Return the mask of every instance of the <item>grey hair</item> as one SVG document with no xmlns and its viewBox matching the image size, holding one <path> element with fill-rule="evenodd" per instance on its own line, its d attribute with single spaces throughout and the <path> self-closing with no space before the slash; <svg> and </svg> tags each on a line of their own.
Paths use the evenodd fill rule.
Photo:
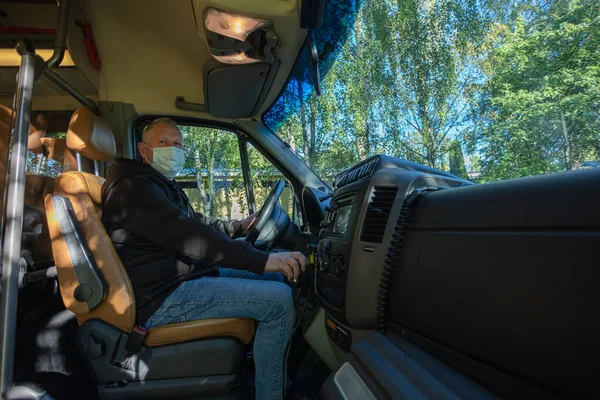
<svg viewBox="0 0 600 400">
<path fill-rule="evenodd" d="M 151 121 L 143 130 L 142 138 L 142 142 L 145 142 L 147 132 L 148 132 L 154 127 L 157 125 L 161 124 L 165 124 L 170 126 L 179 130 L 179 128 L 176 122 L 170 118 L 168 117 L 161 117 Z"/>
</svg>

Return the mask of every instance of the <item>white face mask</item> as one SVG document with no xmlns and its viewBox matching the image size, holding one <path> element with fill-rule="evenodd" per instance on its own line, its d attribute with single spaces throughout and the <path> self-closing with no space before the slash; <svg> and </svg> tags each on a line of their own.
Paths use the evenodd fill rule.
<svg viewBox="0 0 600 400">
<path fill-rule="evenodd" d="M 145 145 L 153 151 L 153 160 L 150 164 L 152 167 L 169 179 L 173 179 L 175 176 L 183 166 L 185 162 L 185 158 L 184 151 L 177 147 L 172 146 L 168 147 L 157 147 L 152 149 L 147 145 Z"/>
</svg>

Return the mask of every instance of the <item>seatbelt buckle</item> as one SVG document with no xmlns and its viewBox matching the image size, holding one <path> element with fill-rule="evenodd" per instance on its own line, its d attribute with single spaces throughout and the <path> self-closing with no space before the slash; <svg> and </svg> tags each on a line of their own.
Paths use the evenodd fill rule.
<svg viewBox="0 0 600 400">
<path fill-rule="evenodd" d="M 138 353 L 142 346 L 145 338 L 148 332 L 148 330 L 142 327 L 135 325 L 129 335 L 127 341 L 125 345 L 125 349 L 128 353 L 133 354 Z"/>
</svg>

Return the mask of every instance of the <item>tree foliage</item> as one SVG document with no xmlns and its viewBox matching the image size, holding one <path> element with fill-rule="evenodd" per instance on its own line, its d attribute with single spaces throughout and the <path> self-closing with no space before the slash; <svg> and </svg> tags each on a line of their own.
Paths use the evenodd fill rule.
<svg viewBox="0 0 600 400">
<path fill-rule="evenodd" d="M 512 24 L 498 23 L 494 25 L 489 39 L 497 44 L 482 64 L 482 69 L 489 78 L 481 87 L 483 99 L 480 118 L 484 176 L 491 179 L 525 176 L 576 168 L 586 161 L 600 159 L 600 113 L 600 14 L 598 1 L 574 0 L 558 0 L 550 3 L 521 9 Z"/>
<path fill-rule="evenodd" d="M 600 159 L 598 103 L 600 54 L 598 47 L 600 35 L 600 0 L 556 0 L 551 2 L 534 0 L 498 1 L 474 0 L 355 0 L 351 2 L 328 2 L 326 16 L 334 11 L 346 13 L 342 26 L 336 30 L 326 22 L 321 38 L 317 33 L 319 50 L 327 40 L 335 44 L 336 50 L 325 70 L 322 96 L 317 97 L 313 91 L 308 57 L 301 55 L 297 70 L 280 98 L 264 120 L 312 167 L 328 180 L 361 159 L 381 152 L 467 176 L 465 161 L 473 174 L 481 172 L 485 181 L 578 168 L 586 161 Z M 336 41 L 335 34 L 345 35 L 343 41 Z"/>
</svg>

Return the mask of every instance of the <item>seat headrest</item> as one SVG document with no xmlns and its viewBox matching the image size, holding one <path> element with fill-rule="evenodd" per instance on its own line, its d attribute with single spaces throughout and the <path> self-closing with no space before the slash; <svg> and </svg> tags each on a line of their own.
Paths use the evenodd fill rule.
<svg viewBox="0 0 600 400">
<path fill-rule="evenodd" d="M 41 144 L 47 151 L 47 155 L 48 159 L 59 161 L 63 161 L 65 156 L 66 146 L 66 139 L 49 138 L 43 137 L 45 138 L 41 138 Z"/>
<path fill-rule="evenodd" d="M 31 133 L 31 129 L 29 135 L 27 148 L 35 154 L 43 154 L 43 147 L 42 140 L 46 132 L 41 130 L 36 130 Z"/>
<path fill-rule="evenodd" d="M 27 148 L 31 151 L 36 154 L 41 154 L 43 150 L 40 140 L 45 134 L 47 132 L 43 129 L 35 127 L 33 124 L 30 124 L 29 133 L 28 144 Z M 10 108 L 0 105 L 0 139 L 3 143 L 7 143 L 9 139 L 7 139 L 10 134 L 10 129 L 11 121 L 12 111 Z"/>
<path fill-rule="evenodd" d="M 104 161 L 113 158 L 116 153 L 116 146 L 114 136 L 110 127 L 106 123 L 87 108 L 80 108 L 74 112 L 69 124 L 67 135 L 67 147 L 72 150 L 80 153 L 90 159 L 98 161 Z"/>
</svg>

